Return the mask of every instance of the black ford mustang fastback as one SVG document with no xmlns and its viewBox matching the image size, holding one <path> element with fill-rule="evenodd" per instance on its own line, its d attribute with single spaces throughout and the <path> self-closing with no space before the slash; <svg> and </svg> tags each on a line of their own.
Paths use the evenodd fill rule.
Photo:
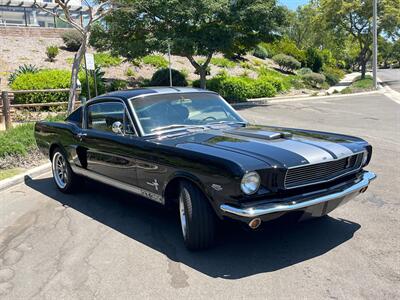
<svg viewBox="0 0 400 300">
<path fill-rule="evenodd" d="M 256 229 L 262 222 L 278 218 L 294 211 L 303 218 L 323 216 L 350 199 L 365 191 L 376 175 L 363 169 L 371 160 L 372 148 L 365 140 L 351 136 L 308 130 L 252 125 L 248 124 L 235 110 L 216 93 L 204 90 L 188 88 L 144 88 L 106 94 L 92 99 L 72 113 L 64 122 L 38 122 L 34 128 L 38 147 L 51 159 L 54 181 L 62 192 L 72 192 L 79 183 L 79 176 L 84 176 L 140 195 L 151 200 L 176 208 L 179 212 L 184 242 L 189 249 L 200 249 L 210 246 L 214 238 L 217 220 L 229 218 L 247 223 L 252 229 Z"/>
</svg>

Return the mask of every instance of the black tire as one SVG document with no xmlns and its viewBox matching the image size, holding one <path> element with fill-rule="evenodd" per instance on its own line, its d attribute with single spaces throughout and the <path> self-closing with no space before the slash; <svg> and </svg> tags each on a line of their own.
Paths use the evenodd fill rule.
<svg viewBox="0 0 400 300">
<path fill-rule="evenodd" d="M 216 216 L 208 200 L 204 195 L 193 183 L 186 181 L 182 181 L 180 185 L 179 201 L 178 205 L 183 238 L 186 247 L 190 250 L 199 250 L 208 248 L 213 245 L 216 229 Z"/>
<path fill-rule="evenodd" d="M 65 153 L 58 147 L 53 150 L 51 160 L 52 167 L 53 177 L 55 184 L 60 191 L 64 193 L 71 193 L 75 191 L 77 187 L 78 177 L 72 170 Z"/>
</svg>

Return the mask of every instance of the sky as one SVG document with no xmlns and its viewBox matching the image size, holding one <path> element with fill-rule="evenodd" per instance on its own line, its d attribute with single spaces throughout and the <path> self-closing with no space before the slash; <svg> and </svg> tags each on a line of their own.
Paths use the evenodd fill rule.
<svg viewBox="0 0 400 300">
<path fill-rule="evenodd" d="M 295 10 L 298 6 L 303 5 L 309 2 L 308 0 L 278 0 L 279 3 L 286 6 L 290 9 Z"/>
</svg>

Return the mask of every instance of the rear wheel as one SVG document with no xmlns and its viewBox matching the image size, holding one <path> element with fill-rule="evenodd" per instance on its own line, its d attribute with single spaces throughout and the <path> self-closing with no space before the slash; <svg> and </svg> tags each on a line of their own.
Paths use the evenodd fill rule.
<svg viewBox="0 0 400 300">
<path fill-rule="evenodd" d="M 186 247 L 191 250 L 198 250 L 208 248 L 213 244 L 216 230 L 216 216 L 209 203 L 208 200 L 200 190 L 193 184 L 184 180 L 180 185 L 179 204 L 179 211 L 182 234 Z"/>
<path fill-rule="evenodd" d="M 77 175 L 73 173 L 73 172 L 65 155 L 60 148 L 56 148 L 53 152 L 52 159 L 52 166 L 53 178 L 56 185 L 59 190 L 65 193 L 70 193 L 74 191 L 76 186 L 77 179 Z"/>
</svg>

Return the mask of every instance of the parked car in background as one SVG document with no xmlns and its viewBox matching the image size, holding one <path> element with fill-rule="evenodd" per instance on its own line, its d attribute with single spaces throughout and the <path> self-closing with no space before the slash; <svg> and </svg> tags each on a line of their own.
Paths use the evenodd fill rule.
<svg viewBox="0 0 400 300">
<path fill-rule="evenodd" d="M 303 218 L 324 216 L 345 202 L 365 191 L 375 177 L 374 173 L 364 170 L 371 158 L 372 148 L 367 142 L 359 138 L 340 134 L 298 129 L 251 125 L 245 120 L 218 94 L 205 90 L 189 88 L 144 88 L 114 92 L 94 98 L 75 111 L 63 122 L 38 122 L 34 128 L 38 147 L 51 159 L 55 184 L 63 192 L 70 193 L 79 186 L 79 176 L 85 176 L 139 195 L 164 205 L 175 207 L 179 212 L 183 239 L 188 249 L 200 249 L 210 247 L 215 237 L 217 220 L 232 219 L 238 220 L 255 229 L 263 222 L 275 219 L 292 212 L 300 213 Z"/>
</svg>

